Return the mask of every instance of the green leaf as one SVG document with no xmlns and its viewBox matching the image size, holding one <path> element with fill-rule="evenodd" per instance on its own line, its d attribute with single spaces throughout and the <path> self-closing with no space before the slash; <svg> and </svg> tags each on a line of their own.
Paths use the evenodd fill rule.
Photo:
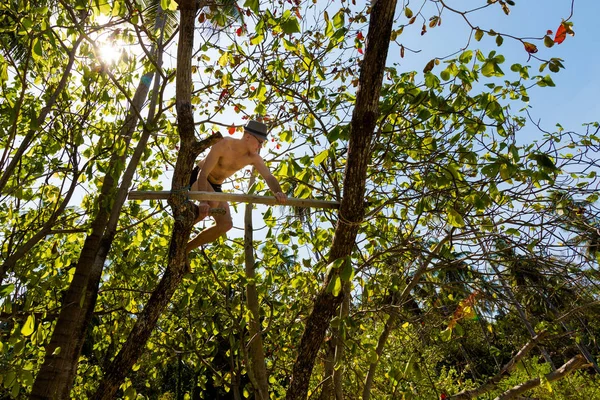
<svg viewBox="0 0 600 400">
<path fill-rule="evenodd" d="M 445 342 L 449 342 L 451 339 L 452 335 L 452 331 L 450 328 L 446 328 L 446 329 L 440 332 L 440 338 Z"/>
<path fill-rule="evenodd" d="M 315 127 L 315 119 L 313 115 L 309 113 L 304 120 L 304 124 L 308 126 L 311 130 L 312 129 Z"/>
<path fill-rule="evenodd" d="M 14 284 L 11 283 L 11 284 L 4 285 L 0 285 L 0 297 L 4 297 L 9 295 L 13 292 L 14 288 Z"/>
<path fill-rule="evenodd" d="M 333 24 L 331 20 L 329 20 L 326 25 L 325 34 L 327 37 L 331 37 L 334 33 L 334 29 Z"/>
<path fill-rule="evenodd" d="M 11 371 L 5 372 L 5 373 L 3 381 L 3 387 L 7 389 L 12 387 L 16 382 L 16 374 L 14 370 L 9 370 Z"/>
<path fill-rule="evenodd" d="M 354 276 L 354 269 L 351 262 L 349 257 L 347 257 L 342 270 L 340 274 L 340 278 L 344 281 L 346 282 L 350 282 Z"/>
<path fill-rule="evenodd" d="M 477 29 L 475 33 L 475 39 L 476 41 L 480 41 L 483 36 L 484 32 L 482 30 L 478 29 Z"/>
<path fill-rule="evenodd" d="M 547 169 L 552 171 L 553 172 L 558 170 L 558 169 L 553 161 L 546 154 L 540 153 L 539 154 L 535 154 L 530 156 L 530 158 L 534 159 L 539 167 L 542 169 Z"/>
<path fill-rule="evenodd" d="M 164 10 L 169 10 L 170 7 L 173 0 L 161 0 L 160 5 L 163 11 Z"/>
<path fill-rule="evenodd" d="M 339 29 L 343 27 L 345 22 L 345 15 L 343 11 L 344 10 L 341 10 L 336 13 L 333 19 L 333 24 L 336 29 Z"/>
<path fill-rule="evenodd" d="M 338 296 L 341 291 L 342 287 L 341 279 L 339 275 L 336 275 L 336 276 L 332 278 L 328 285 L 327 290 L 328 292 L 332 293 L 333 296 Z"/>
<path fill-rule="evenodd" d="M 540 87 L 544 87 L 548 86 L 550 87 L 554 87 L 555 85 L 552 79 L 549 75 L 547 75 L 542 78 L 539 78 L 538 82 L 537 83 Z"/>
<path fill-rule="evenodd" d="M 343 258 L 339 258 L 329 264 L 328 263 L 327 269 L 328 271 L 332 269 L 337 269 L 341 267 L 345 261 L 346 259 L 344 256 Z"/>
<path fill-rule="evenodd" d="M 133 386 L 129 386 L 125 392 L 124 394 L 125 398 L 125 400 L 132 400 L 136 399 L 137 395 L 137 393 L 134 387 Z"/>
<path fill-rule="evenodd" d="M 499 67 L 496 62 L 490 61 L 486 61 L 483 66 L 481 70 L 481 72 L 484 76 L 488 77 L 497 76 L 495 77 L 500 77 L 504 75 L 503 71 Z"/>
<path fill-rule="evenodd" d="M 259 14 L 259 0 L 246 0 L 243 6 L 251 9 L 255 14 Z"/>
<path fill-rule="evenodd" d="M 446 209 L 448 221 L 452 226 L 456 227 L 461 228 L 465 226 L 465 223 L 463 218 L 454 208 L 450 207 Z"/>
<path fill-rule="evenodd" d="M 294 17 L 291 17 L 291 18 L 283 22 L 281 25 L 283 32 L 287 34 L 297 33 L 301 32 L 300 27 L 298 20 Z"/>
<path fill-rule="evenodd" d="M 25 323 L 21 329 L 21 334 L 26 337 L 31 335 L 33 333 L 35 325 L 35 318 L 33 314 L 32 314 L 30 315 L 29 315 Z"/>
<path fill-rule="evenodd" d="M 41 43 L 36 37 L 33 42 L 33 50 L 32 55 L 35 61 L 39 60 L 43 58 L 43 52 Z"/>
<path fill-rule="evenodd" d="M 329 151 L 328 149 L 323 151 L 322 152 L 315 156 L 314 161 L 315 166 L 317 166 L 321 164 L 327 157 L 329 153 Z"/>
<path fill-rule="evenodd" d="M 473 56 L 473 51 L 471 50 L 466 50 L 459 56 L 459 60 L 461 63 L 466 64 L 470 62 Z"/>
<path fill-rule="evenodd" d="M 445 81 L 449 80 L 450 78 L 450 73 L 447 68 L 440 73 L 440 77 Z"/>
</svg>

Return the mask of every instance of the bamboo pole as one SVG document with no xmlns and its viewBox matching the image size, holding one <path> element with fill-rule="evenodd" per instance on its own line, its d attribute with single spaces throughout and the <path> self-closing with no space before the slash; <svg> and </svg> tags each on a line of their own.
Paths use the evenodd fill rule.
<svg viewBox="0 0 600 400">
<path fill-rule="evenodd" d="M 243 194 L 208 192 L 194 191 L 188 191 L 188 197 L 193 200 L 218 201 L 224 201 L 238 203 L 250 203 L 270 205 L 282 205 L 309 208 L 339 209 L 339 202 L 332 201 L 309 199 L 287 198 L 286 204 L 281 204 L 272 196 L 263 196 Z M 128 198 L 131 200 L 166 200 L 170 195 L 171 191 L 130 191 Z"/>
</svg>

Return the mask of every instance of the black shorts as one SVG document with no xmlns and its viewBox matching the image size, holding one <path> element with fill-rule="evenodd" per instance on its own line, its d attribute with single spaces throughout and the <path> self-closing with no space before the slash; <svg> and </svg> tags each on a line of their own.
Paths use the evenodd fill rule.
<svg viewBox="0 0 600 400">
<path fill-rule="evenodd" d="M 190 179 L 190 188 L 197 181 L 198 175 L 200 171 L 200 167 L 196 165 L 194 169 L 192 171 Z M 221 184 L 217 184 L 213 183 L 208 180 L 208 182 L 211 186 L 215 192 L 222 192 L 222 189 Z"/>
</svg>

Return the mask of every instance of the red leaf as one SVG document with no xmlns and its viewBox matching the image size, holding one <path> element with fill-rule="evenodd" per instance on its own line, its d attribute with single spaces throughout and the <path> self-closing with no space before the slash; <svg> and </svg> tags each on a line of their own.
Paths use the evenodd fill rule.
<svg viewBox="0 0 600 400">
<path fill-rule="evenodd" d="M 202 13 L 200 14 L 198 19 L 199 23 L 204 23 L 204 22 L 206 18 L 205 19 L 205 15 L 206 14 Z"/>
<path fill-rule="evenodd" d="M 276 149 L 280 149 L 281 147 L 280 143 L 279 145 L 278 143 L 276 146 Z"/>
<path fill-rule="evenodd" d="M 234 134 L 236 130 L 235 125 L 234 127 L 233 125 L 229 127 L 228 130 L 229 134 L 232 135 Z"/>
<path fill-rule="evenodd" d="M 551 30 L 547 30 L 547 35 L 552 35 L 553 33 L 553 31 Z"/>
<path fill-rule="evenodd" d="M 243 34 L 243 27 L 241 27 L 237 29 L 236 32 L 237 35 L 240 36 Z"/>
<path fill-rule="evenodd" d="M 566 37 L 567 31 L 563 23 L 560 23 L 562 24 L 558 27 L 554 41 L 555 43 L 560 44 L 564 41 Z"/>
<path fill-rule="evenodd" d="M 357 34 L 357 39 L 359 40 L 363 40 L 364 38 L 363 34 L 361 34 L 363 33 L 359 31 Z"/>
<path fill-rule="evenodd" d="M 298 18 L 299 19 L 300 19 L 301 21 L 302 17 L 301 15 L 298 7 L 297 7 L 293 10 L 295 10 L 295 13 Z"/>
<path fill-rule="evenodd" d="M 359 48 L 358 51 L 362 56 L 364 53 L 362 48 Z"/>
<path fill-rule="evenodd" d="M 527 42 L 523 42 L 525 49 L 529 54 L 533 54 L 537 52 L 538 50 L 535 44 L 534 44 Z"/>
</svg>

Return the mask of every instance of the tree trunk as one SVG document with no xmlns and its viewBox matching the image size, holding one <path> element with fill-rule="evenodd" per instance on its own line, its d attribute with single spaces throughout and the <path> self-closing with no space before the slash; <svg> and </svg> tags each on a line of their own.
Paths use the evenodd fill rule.
<svg viewBox="0 0 600 400">
<path fill-rule="evenodd" d="M 184 190 L 188 185 L 191 168 L 195 158 L 199 154 L 195 150 L 201 151 L 195 140 L 194 124 L 191 101 L 191 67 L 195 18 L 197 7 L 194 0 L 179 1 L 180 13 L 180 22 L 179 43 L 177 56 L 176 103 L 180 141 L 180 146 L 171 189 L 173 194 L 169 197 L 169 204 L 173 210 L 175 220 L 168 253 L 168 264 L 163 277 L 136 322 L 127 340 L 113 361 L 92 399 L 113 399 L 120 385 L 143 351 L 160 315 L 167 305 L 183 277 L 187 261 L 186 247 L 197 213 L 185 194 Z M 215 142 L 219 137 L 212 137 L 205 141 L 207 145 Z"/>
<path fill-rule="evenodd" d="M 349 315 L 350 306 L 351 286 L 350 282 L 345 282 L 343 286 L 344 295 L 344 299 L 341 305 L 340 314 L 339 312 L 342 329 L 334 329 L 335 346 L 334 369 L 333 378 L 335 394 L 335 400 L 344 400 L 343 387 L 343 379 L 344 369 L 342 366 L 344 360 L 345 340 L 345 329 L 344 324 Z"/>
<path fill-rule="evenodd" d="M 98 201 L 100 205 L 98 213 L 92 223 L 92 233 L 86 239 L 76 267 L 74 276 L 67 293 L 49 345 L 46 350 L 47 355 L 33 386 L 31 397 L 35 399 L 50 398 L 70 398 L 69 393 L 77 367 L 79 356 L 96 303 L 98 288 L 104 264 L 113 240 L 119 215 L 135 170 L 143 152 L 150 132 L 146 130 L 137 146 L 119 190 L 115 197 L 114 190 L 120 171 L 117 165 L 123 165 L 126 155 L 112 155 L 110 162 L 111 170 L 106 174 Z M 148 72 L 143 76 L 134 96 L 129 112 L 120 132 L 128 143 L 137 124 L 140 111 L 147 97 L 154 72 Z M 56 348 L 60 348 L 60 353 L 54 354 Z M 153 110 L 149 112 L 153 119 Z"/>
<path fill-rule="evenodd" d="M 364 201 L 367 167 L 371 157 L 371 142 L 379 113 L 379 99 L 396 4 L 396 0 L 379 0 L 373 3 L 364 59 L 361 66 L 356 102 L 351 121 L 351 130 L 348 148 L 348 157 L 343 186 L 344 193 L 341 204 L 331 251 L 329 257 L 330 262 L 351 255 L 360 223 L 364 216 Z M 313 303 L 313 309 L 307 320 L 292 373 L 291 383 L 286 395 L 287 400 L 305 399 L 308 392 L 310 379 L 316 358 L 332 318 L 343 300 L 343 295 L 334 296 L 327 288 L 331 280 L 339 278 L 339 269 L 332 269 Z"/>
<path fill-rule="evenodd" d="M 384 329 L 380 335 L 378 341 L 377 347 L 376 349 L 377 359 L 378 361 L 383 352 L 383 350 L 391 332 L 396 325 L 398 317 L 396 313 L 391 313 L 388 318 L 384 327 Z M 369 365 L 369 371 L 368 371 L 363 390 L 362 400 L 369 400 L 371 392 L 373 382 L 378 362 L 374 362 Z"/>
<path fill-rule="evenodd" d="M 335 345 L 331 339 L 325 343 L 326 345 L 324 363 L 324 376 L 322 384 L 322 389 L 320 395 L 319 400 L 331 400 L 335 399 L 335 392 L 334 388 L 333 379 L 335 363 Z"/>
<path fill-rule="evenodd" d="M 260 309 L 258 294 L 256 287 L 255 263 L 253 241 L 253 224 L 252 219 L 253 203 L 247 203 L 245 210 L 245 230 L 244 239 L 245 261 L 245 272 L 247 280 L 246 291 L 246 298 L 247 306 L 251 313 L 251 320 L 249 321 L 248 328 L 250 339 L 247 345 L 249 356 L 249 369 L 253 382 L 257 399 L 262 400 L 269 400 L 269 395 L 268 376 L 264 356 L 264 350 L 261 332 Z M 254 168 L 249 183 L 250 188 L 255 181 Z"/>
</svg>

